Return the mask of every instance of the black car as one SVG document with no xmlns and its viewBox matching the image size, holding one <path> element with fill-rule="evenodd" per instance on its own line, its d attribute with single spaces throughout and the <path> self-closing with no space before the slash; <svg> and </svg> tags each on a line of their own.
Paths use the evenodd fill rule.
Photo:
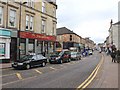
<svg viewBox="0 0 120 90">
<path fill-rule="evenodd" d="M 17 61 L 12 63 L 12 67 L 18 69 L 22 69 L 22 68 L 26 69 L 30 69 L 31 67 L 38 66 L 43 66 L 44 67 L 45 66 L 47 62 L 47 58 L 40 54 L 35 54 L 31 55 L 26 55 L 19 60 L 17 60 Z"/>
<path fill-rule="evenodd" d="M 70 52 L 68 50 L 65 50 L 61 51 L 58 55 L 57 53 L 50 56 L 49 61 L 51 63 L 58 63 L 62 64 L 64 62 L 70 62 L 71 61 L 70 56 Z"/>
</svg>

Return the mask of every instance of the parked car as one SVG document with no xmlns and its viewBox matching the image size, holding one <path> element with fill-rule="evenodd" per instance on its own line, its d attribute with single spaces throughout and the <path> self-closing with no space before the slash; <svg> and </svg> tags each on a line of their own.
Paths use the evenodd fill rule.
<svg viewBox="0 0 120 90">
<path fill-rule="evenodd" d="M 71 60 L 81 60 L 81 54 L 78 52 L 73 52 L 72 50 L 71 55 Z"/>
<path fill-rule="evenodd" d="M 77 59 L 80 60 L 81 60 L 81 53 L 79 52 L 77 52 Z"/>
<path fill-rule="evenodd" d="M 31 67 L 38 66 L 43 66 L 44 67 L 45 66 L 47 62 L 47 58 L 40 54 L 31 54 L 27 55 L 23 56 L 23 57 L 15 62 L 12 63 L 12 67 L 16 69 L 24 69 L 22 68 L 26 69 L 30 69 Z"/>
<path fill-rule="evenodd" d="M 57 54 L 50 56 L 49 61 L 51 63 L 58 63 L 62 64 L 64 62 L 70 62 L 71 61 L 70 56 L 70 51 L 68 50 L 64 50 L 62 51 L 58 54 Z"/>
<path fill-rule="evenodd" d="M 93 55 L 93 51 L 91 49 L 88 51 L 89 55 Z"/>
</svg>

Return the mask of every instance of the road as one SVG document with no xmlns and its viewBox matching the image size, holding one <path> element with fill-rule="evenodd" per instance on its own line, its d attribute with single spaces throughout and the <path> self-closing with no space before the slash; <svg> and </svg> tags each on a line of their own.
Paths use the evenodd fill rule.
<svg viewBox="0 0 120 90">
<path fill-rule="evenodd" d="M 68 63 L 58 64 L 47 64 L 46 67 L 39 67 L 33 68 L 29 70 L 17 70 L 10 68 L 12 69 L 6 69 L 2 71 L 2 88 L 76 88 L 83 82 L 84 82 L 91 73 L 95 68 L 98 64 L 100 62 L 101 58 L 102 55 L 97 52 L 95 52 L 94 55 L 89 56 L 84 58 L 81 59 L 83 60 L 73 61 L 72 61 Z"/>
</svg>

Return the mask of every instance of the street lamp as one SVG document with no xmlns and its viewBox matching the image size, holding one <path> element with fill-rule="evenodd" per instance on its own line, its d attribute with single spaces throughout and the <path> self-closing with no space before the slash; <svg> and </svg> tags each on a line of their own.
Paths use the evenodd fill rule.
<svg viewBox="0 0 120 90">
<path fill-rule="evenodd" d="M 21 49 L 20 44 L 20 36 L 21 24 L 21 5 L 23 5 L 27 3 L 28 2 L 22 2 L 24 3 L 20 2 L 19 5 L 20 3 L 20 10 L 19 14 L 20 12 L 19 19 L 19 25 L 18 38 L 18 46 L 17 44 L 18 48 L 18 52 L 17 59 L 20 59 L 20 47 Z"/>
</svg>

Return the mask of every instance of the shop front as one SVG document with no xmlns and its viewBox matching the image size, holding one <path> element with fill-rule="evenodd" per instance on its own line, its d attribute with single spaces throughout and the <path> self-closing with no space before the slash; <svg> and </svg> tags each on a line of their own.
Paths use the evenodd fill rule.
<svg viewBox="0 0 120 90">
<path fill-rule="evenodd" d="M 45 56 L 51 52 L 53 52 L 55 50 L 55 46 L 56 38 L 55 36 L 51 36 L 40 34 L 33 33 L 29 32 L 25 32 L 21 31 L 20 34 L 20 57 L 21 57 L 29 53 L 30 52 L 36 53 L 40 53 L 44 55 Z"/>
<path fill-rule="evenodd" d="M 0 63 L 5 62 L 11 61 L 10 60 L 10 49 L 11 35 L 11 31 L 4 29 L 1 28 L 0 31 Z"/>
</svg>

